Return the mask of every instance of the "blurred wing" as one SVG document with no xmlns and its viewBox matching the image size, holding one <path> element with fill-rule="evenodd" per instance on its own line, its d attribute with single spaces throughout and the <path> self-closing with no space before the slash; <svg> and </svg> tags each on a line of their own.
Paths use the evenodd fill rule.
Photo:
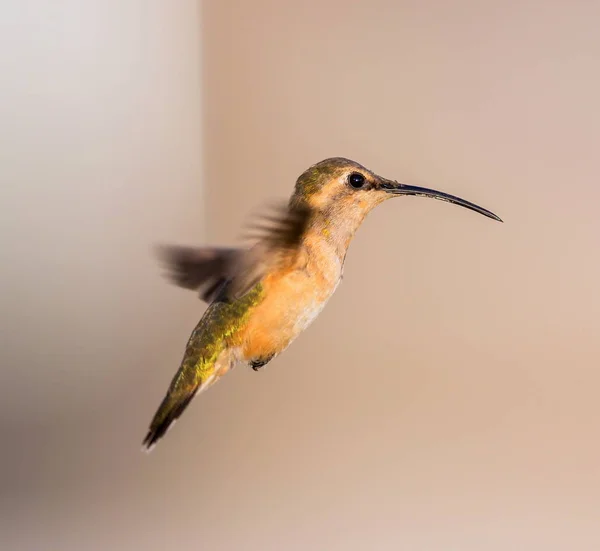
<svg viewBox="0 0 600 551">
<path fill-rule="evenodd" d="M 207 247 L 197 248 L 167 245 L 159 247 L 158 252 L 167 270 L 167 276 L 175 284 L 183 288 L 198 291 L 201 299 L 210 303 L 218 294 L 221 288 L 233 275 L 234 267 L 238 258 L 243 255 L 244 251 L 240 249 Z"/>
<path fill-rule="evenodd" d="M 228 287 L 228 294 L 235 298 L 242 296 L 261 280 L 269 271 L 278 268 L 295 258 L 311 218 L 312 212 L 309 208 L 301 206 L 291 207 L 287 205 L 274 207 L 270 213 L 254 218 L 247 227 L 247 231 L 243 238 L 255 241 L 254 245 L 241 256 L 236 267 L 235 276 Z"/>
<path fill-rule="evenodd" d="M 254 239 L 263 244 L 273 253 L 286 252 L 297 248 L 301 242 L 311 217 L 311 209 L 305 206 L 297 205 L 293 206 L 285 205 L 276 205 L 271 208 L 272 212 L 254 218 L 247 227 L 250 231 L 245 234 L 245 238 Z"/>
<path fill-rule="evenodd" d="M 269 270 L 273 269 L 294 258 L 310 220 L 311 210 L 305 207 L 279 206 L 270 213 L 256 218 L 247 226 L 248 230 L 244 237 L 255 242 L 250 248 L 219 248 L 209 247 L 195 248 L 175 246 L 161 246 L 158 251 L 168 270 L 168 275 L 172 282 L 181 287 L 199 291 L 201 299 L 207 302 L 213 301 L 223 292 L 223 298 L 235 299 L 244 295 L 262 279 Z"/>
</svg>

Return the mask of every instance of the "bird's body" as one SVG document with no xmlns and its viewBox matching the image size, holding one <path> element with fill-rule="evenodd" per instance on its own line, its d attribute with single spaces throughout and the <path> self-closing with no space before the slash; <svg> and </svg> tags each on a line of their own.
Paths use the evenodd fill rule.
<svg viewBox="0 0 600 551">
<path fill-rule="evenodd" d="M 300 176 L 289 204 L 279 217 L 269 218 L 271 225 L 261 226 L 256 245 L 247 249 L 232 249 L 167 247 L 165 251 L 173 278 L 178 285 L 191 289 L 201 290 L 201 295 L 210 305 L 189 338 L 181 365 L 165 397 L 154 418 L 144 444 L 150 449 L 181 414 L 195 395 L 213 384 L 238 363 L 245 363 L 257 370 L 285 350 L 297 336 L 309 326 L 322 310 L 341 280 L 346 253 L 352 238 L 368 212 L 393 194 L 425 195 L 457 203 L 499 220 L 496 216 L 482 208 L 457 198 L 422 188 L 401 185 L 379 177 L 355 162 L 335 157 L 312 166 Z"/>
<path fill-rule="evenodd" d="M 262 282 L 263 297 L 250 314 L 241 335 L 242 341 L 242 360 L 250 362 L 258 362 L 262 359 L 271 358 L 285 350 L 298 335 L 309 326 L 321 311 L 339 283 L 342 272 L 342 261 L 328 251 L 326 247 L 311 248 L 307 247 L 290 260 L 290 264 L 268 274 Z"/>
</svg>

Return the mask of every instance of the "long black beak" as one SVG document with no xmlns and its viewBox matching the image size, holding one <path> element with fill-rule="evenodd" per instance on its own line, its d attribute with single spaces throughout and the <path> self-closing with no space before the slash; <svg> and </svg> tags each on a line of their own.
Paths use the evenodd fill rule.
<svg viewBox="0 0 600 551">
<path fill-rule="evenodd" d="M 422 187 L 402 184 L 388 180 L 384 180 L 381 184 L 381 188 L 387 192 L 394 195 L 404 195 L 428 197 L 444 201 L 458 205 L 474 211 L 500 222 L 504 222 L 499 217 L 490 211 L 473 203 L 452 195 L 442 192 Z"/>
</svg>

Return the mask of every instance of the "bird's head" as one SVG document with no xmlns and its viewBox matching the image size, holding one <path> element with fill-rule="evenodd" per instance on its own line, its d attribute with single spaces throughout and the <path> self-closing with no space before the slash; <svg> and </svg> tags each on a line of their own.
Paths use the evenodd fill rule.
<svg viewBox="0 0 600 551">
<path fill-rule="evenodd" d="M 475 204 L 455 196 L 431 189 L 399 183 L 379 176 L 358 163 L 348 159 L 338 157 L 324 160 L 308 168 L 297 180 L 292 201 L 304 204 L 316 211 L 323 212 L 336 219 L 351 218 L 360 223 L 366 214 L 376 206 L 390 198 L 410 195 L 434 198 L 456 204 L 474 211 L 498 221 L 502 220 L 491 212 Z"/>
</svg>

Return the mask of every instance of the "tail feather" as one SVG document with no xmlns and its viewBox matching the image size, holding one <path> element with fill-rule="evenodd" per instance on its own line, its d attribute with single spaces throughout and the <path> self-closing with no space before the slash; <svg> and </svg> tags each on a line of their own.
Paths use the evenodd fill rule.
<svg viewBox="0 0 600 551">
<path fill-rule="evenodd" d="M 173 424 L 182 414 L 196 395 L 211 386 L 220 377 L 212 373 L 204 379 L 196 379 L 192 382 L 185 376 L 187 371 L 183 366 L 176 375 L 166 395 L 160 405 L 153 418 L 146 436 L 143 441 L 143 447 L 149 452 L 154 446 L 166 433 Z"/>
<path fill-rule="evenodd" d="M 151 451 L 154 446 L 166 433 L 174 423 L 181 415 L 198 392 L 200 385 L 198 385 L 189 392 L 185 394 L 173 394 L 170 392 L 166 395 L 154 416 L 147 434 L 143 441 L 143 446 L 147 451 Z"/>
</svg>

